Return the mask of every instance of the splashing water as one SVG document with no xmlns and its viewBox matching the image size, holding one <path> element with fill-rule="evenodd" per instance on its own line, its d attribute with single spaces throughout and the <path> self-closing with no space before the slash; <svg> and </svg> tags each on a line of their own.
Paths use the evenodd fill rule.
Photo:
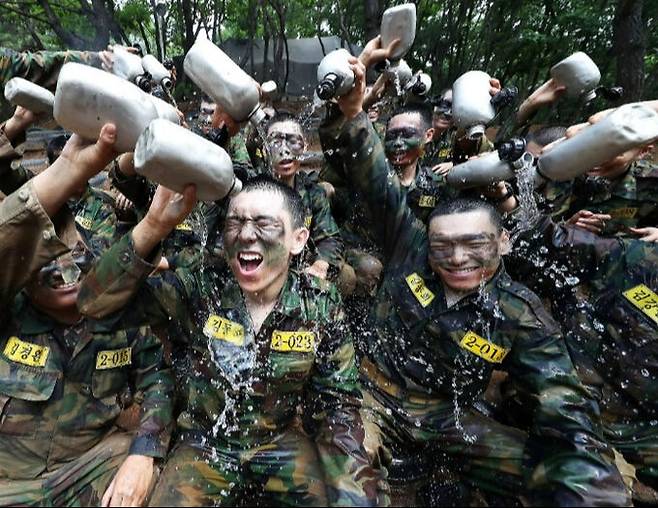
<svg viewBox="0 0 658 508">
<path fill-rule="evenodd" d="M 517 182 L 519 193 L 517 197 L 518 201 L 519 209 L 516 216 L 518 220 L 517 225 L 511 236 L 511 241 L 513 245 L 523 233 L 533 229 L 539 221 L 541 216 L 535 197 L 534 191 L 535 181 L 535 173 L 532 163 L 525 163 L 523 167 L 517 172 Z"/>
</svg>

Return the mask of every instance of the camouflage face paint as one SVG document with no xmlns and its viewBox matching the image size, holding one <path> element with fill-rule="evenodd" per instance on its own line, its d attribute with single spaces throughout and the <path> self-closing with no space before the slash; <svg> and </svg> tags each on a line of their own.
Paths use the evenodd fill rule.
<svg viewBox="0 0 658 508">
<path fill-rule="evenodd" d="M 430 260 L 443 267 L 452 266 L 452 261 L 458 248 L 463 254 L 464 258 L 479 267 L 488 268 L 497 265 L 500 260 L 500 255 L 497 238 L 494 234 L 483 233 L 478 235 L 465 235 L 453 238 L 437 236 L 432 238 L 430 242 L 429 256 Z"/>
</svg>

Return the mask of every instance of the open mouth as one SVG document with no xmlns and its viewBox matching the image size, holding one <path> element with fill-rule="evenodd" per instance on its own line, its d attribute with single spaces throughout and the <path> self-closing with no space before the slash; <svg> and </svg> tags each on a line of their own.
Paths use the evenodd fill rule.
<svg viewBox="0 0 658 508">
<path fill-rule="evenodd" d="M 66 283 L 60 272 L 58 271 L 52 273 L 47 277 L 45 281 L 46 285 L 52 289 L 57 290 L 68 290 L 73 288 L 77 286 L 78 282 L 77 281 L 68 283 Z"/>
<path fill-rule="evenodd" d="M 241 270 L 246 273 L 250 273 L 255 271 L 259 268 L 263 261 L 263 256 L 257 253 L 249 252 L 240 252 L 237 257 Z"/>
<path fill-rule="evenodd" d="M 478 267 L 471 267 L 465 268 L 461 267 L 459 268 L 446 268 L 446 272 L 447 271 L 451 274 L 457 276 L 466 276 L 478 270 Z"/>
</svg>

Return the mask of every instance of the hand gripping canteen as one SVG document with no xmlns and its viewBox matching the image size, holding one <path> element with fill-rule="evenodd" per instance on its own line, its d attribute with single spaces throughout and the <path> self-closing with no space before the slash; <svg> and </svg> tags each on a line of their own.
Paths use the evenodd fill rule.
<svg viewBox="0 0 658 508">
<path fill-rule="evenodd" d="M 55 96 L 54 117 L 58 124 L 88 140 L 96 140 L 102 128 L 106 123 L 112 123 L 116 126 L 117 138 L 114 148 L 119 152 L 128 152 L 133 151 L 138 138 L 151 121 L 159 117 L 158 112 L 152 97 L 141 90 L 135 85 L 119 77 L 92 67 L 76 63 L 68 63 L 63 66 L 59 76 Z"/>
<path fill-rule="evenodd" d="M 36 114 L 40 114 L 44 113 L 52 116 L 53 112 L 55 97 L 50 91 L 25 79 L 18 77 L 14 77 L 5 84 L 4 93 L 5 97 L 9 103 L 15 106 L 21 106 Z"/>
<path fill-rule="evenodd" d="M 551 149 L 538 158 L 538 172 L 543 178 L 558 181 L 569 181 L 611 160 L 627 151 L 650 143 L 658 137 L 658 113 L 640 103 L 631 103 L 617 108 L 596 124 L 587 127 L 572 137 L 559 142 Z"/>
<path fill-rule="evenodd" d="M 192 184 L 196 185 L 198 199 L 202 201 L 216 201 L 236 194 L 242 189 L 242 183 L 234 174 L 231 159 L 224 149 L 185 128 L 163 119 L 157 119 L 150 123 L 138 140 L 134 155 L 135 169 L 139 174 L 172 190 L 182 193 L 186 185 Z"/>
<path fill-rule="evenodd" d="M 553 80 L 559 85 L 566 87 L 566 96 L 573 98 L 578 98 L 582 97 L 584 101 L 588 102 L 595 98 L 596 94 L 595 90 L 601 79 L 601 74 L 597 66 L 588 55 L 582 52 L 577 52 L 552 67 L 550 73 Z"/>
<path fill-rule="evenodd" d="M 259 124 L 265 119 L 265 115 L 260 106 L 260 95 L 257 83 L 219 48 L 206 38 L 199 37 L 186 56 L 184 62 L 184 70 L 187 76 L 205 93 L 209 96 L 227 112 L 233 120 L 239 123 L 249 120 L 255 125 Z"/>
</svg>

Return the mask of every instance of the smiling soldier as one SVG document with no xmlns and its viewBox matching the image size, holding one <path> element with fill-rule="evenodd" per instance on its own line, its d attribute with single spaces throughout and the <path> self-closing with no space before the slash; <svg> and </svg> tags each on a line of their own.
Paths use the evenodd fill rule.
<svg viewBox="0 0 658 508">
<path fill-rule="evenodd" d="M 363 428 L 359 413 L 361 402 L 354 351 L 336 289 L 324 281 L 289 269 L 292 258 L 302 252 L 310 234 L 304 224 L 304 206 L 298 194 L 288 186 L 264 175 L 250 180 L 229 205 L 223 239 L 230 272 L 178 268 L 144 282 L 153 265 L 145 262 L 163 239 L 194 206 L 194 189 L 188 189 L 180 202 L 180 213 L 171 215 L 163 210 L 172 199 L 172 193 L 160 187 L 144 220 L 114 248 L 107 252 L 86 280 L 80 303 L 86 313 L 96 314 L 117 310 L 142 288 L 141 293 L 127 305 L 124 320 L 130 314 L 177 318 L 190 332 L 186 348 L 189 367 L 183 388 L 184 409 L 178 420 L 179 439 L 155 488 L 152 505 L 194 506 L 209 505 L 233 505 L 246 499 L 263 500 L 268 504 L 303 505 L 367 505 L 377 502 L 378 474 L 370 467 L 363 444 Z M 308 438 L 295 422 L 301 402 L 303 408 Z M 116 298 L 119 287 L 124 298 Z"/>
<path fill-rule="evenodd" d="M 598 410 L 578 379 L 557 326 L 542 307 L 538 298 L 526 288 L 512 281 L 506 273 L 501 258 L 509 249 L 509 239 L 496 209 L 481 201 L 461 199 L 441 204 L 430 215 L 428 228 L 415 218 L 407 203 L 399 180 L 389 165 L 380 141 L 362 109 L 364 68 L 354 60 L 352 67 L 358 80 L 352 92 L 339 100 L 340 111 L 328 123 L 322 132 L 341 132 L 331 143 L 345 148 L 340 152 L 350 170 L 350 178 L 379 220 L 374 224 L 376 237 L 386 257 L 383 282 L 372 309 L 363 343 L 364 422 L 366 426 L 366 447 L 373 458 L 389 458 L 393 452 L 426 445 L 438 454 L 447 454 L 466 483 L 497 495 L 519 495 L 541 505 L 605 505 L 629 503 L 628 495 L 618 472 L 592 421 Z M 500 424 L 483 411 L 484 394 L 494 370 L 504 370 L 528 399 L 529 433 Z"/>
</svg>

